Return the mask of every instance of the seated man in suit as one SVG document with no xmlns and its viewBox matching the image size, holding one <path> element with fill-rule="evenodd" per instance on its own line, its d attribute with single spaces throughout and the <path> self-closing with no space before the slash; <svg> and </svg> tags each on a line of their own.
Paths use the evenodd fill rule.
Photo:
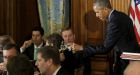
<svg viewBox="0 0 140 75">
<path fill-rule="evenodd" d="M 32 30 L 32 36 L 31 40 L 29 40 L 25 41 L 23 45 L 22 45 L 20 49 L 21 53 L 22 53 L 28 56 L 30 60 L 36 60 L 36 53 L 38 49 L 39 48 L 43 47 L 45 44 L 43 40 L 44 31 L 43 28 L 39 27 L 34 27 Z"/>
<path fill-rule="evenodd" d="M 18 55 L 18 53 L 19 53 L 15 44 L 14 44 L 8 43 L 10 44 L 6 44 L 3 48 L 3 58 L 4 62 L 0 63 L 0 70 L 2 73 L 2 75 L 8 75 L 4 73 L 8 73 L 4 71 L 6 71 L 6 66 L 9 58 L 13 57 L 14 56 Z"/>
<path fill-rule="evenodd" d="M 62 31 L 61 31 L 61 35 L 63 38 L 64 39 L 64 45 L 66 45 L 69 49 L 73 51 L 72 48 L 70 46 L 73 46 L 75 42 L 75 36 L 74 33 L 70 27 L 65 27 L 62 29 Z M 79 52 L 79 53 L 78 52 L 77 53 L 75 53 L 76 55 L 75 55 L 77 59 L 75 59 L 79 61 L 79 64 L 82 64 L 84 68 L 83 68 L 83 75 L 90 75 L 90 72 L 91 72 L 91 62 L 90 61 L 91 61 L 90 57 L 84 57 L 82 58 L 82 53 Z M 79 65 L 80 66 L 80 65 Z M 68 67 L 69 67 L 69 66 Z"/>
<path fill-rule="evenodd" d="M 42 47 L 42 48 L 38 50 L 37 55 L 37 60 L 36 64 L 39 69 L 41 74 L 44 75 L 70 75 L 66 70 L 61 67 L 60 63 L 60 59 L 59 52 L 58 48 L 50 46 L 44 46 L 46 47 Z"/>
</svg>

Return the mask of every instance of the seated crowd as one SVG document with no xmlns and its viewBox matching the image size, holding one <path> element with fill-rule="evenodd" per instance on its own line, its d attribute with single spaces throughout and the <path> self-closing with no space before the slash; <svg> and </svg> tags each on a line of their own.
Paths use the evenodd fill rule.
<svg viewBox="0 0 140 75">
<path fill-rule="evenodd" d="M 83 55 L 79 52 L 76 53 L 73 51 L 71 46 L 73 45 L 75 36 L 74 35 L 72 31 L 69 27 L 65 28 L 64 29 L 61 33 L 61 35 L 58 33 L 53 33 L 48 36 L 47 37 L 45 42 L 43 38 L 44 32 L 44 30 L 40 27 L 34 27 L 32 30 L 32 34 L 30 39 L 29 40 L 25 40 L 22 46 L 21 47 L 17 47 L 17 45 L 13 39 L 10 36 L 6 35 L 0 36 L 0 54 L 1 52 L 0 61 L 0 74 L 3 75 L 76 75 L 75 72 L 76 69 L 80 68 L 83 63 L 83 58 L 80 56 Z M 86 73 L 87 74 L 90 72 Z M 89 67 L 88 69 L 90 69 Z"/>
</svg>

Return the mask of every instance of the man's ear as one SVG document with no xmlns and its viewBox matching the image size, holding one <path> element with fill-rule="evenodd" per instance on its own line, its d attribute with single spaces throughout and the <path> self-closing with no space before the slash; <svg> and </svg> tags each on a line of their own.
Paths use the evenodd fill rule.
<svg viewBox="0 0 140 75">
<path fill-rule="evenodd" d="M 104 7 L 104 10 L 108 12 L 108 8 L 106 7 Z"/>
<path fill-rule="evenodd" d="M 53 60 L 52 59 L 48 59 L 46 63 L 48 63 L 46 64 L 50 66 L 53 62 Z"/>
</svg>

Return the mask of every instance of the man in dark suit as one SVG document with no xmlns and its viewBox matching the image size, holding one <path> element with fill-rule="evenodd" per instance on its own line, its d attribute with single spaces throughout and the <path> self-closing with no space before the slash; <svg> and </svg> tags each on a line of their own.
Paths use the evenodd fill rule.
<svg viewBox="0 0 140 75">
<path fill-rule="evenodd" d="M 39 70 L 42 75 L 70 75 L 66 70 L 61 67 L 60 63 L 60 59 L 59 52 L 58 48 L 51 46 L 46 46 L 42 47 L 42 48 L 38 50 L 37 55 L 37 59 L 36 66 L 37 66 Z"/>
<path fill-rule="evenodd" d="M 110 3 L 109 0 L 96 0 L 93 6 L 93 10 L 95 11 L 97 17 L 104 21 L 107 21 L 108 25 L 107 23 L 106 36 L 106 37 L 103 44 L 98 46 L 94 46 L 89 44 L 83 45 L 85 46 L 80 46 L 75 44 L 74 48 L 77 50 L 82 49 L 84 51 L 84 55 L 86 56 L 90 56 L 95 54 L 96 53 L 105 53 L 110 52 L 113 48 L 115 52 L 116 57 L 115 55 L 115 64 L 117 67 L 115 71 L 116 71 L 116 75 L 123 75 L 123 72 L 126 67 L 128 63 L 128 61 L 124 60 L 121 59 L 120 56 L 122 53 L 123 52 L 140 52 L 140 47 L 139 49 L 138 43 L 136 39 L 135 34 L 133 28 L 133 24 L 130 18 L 125 14 L 121 12 L 117 11 L 113 9 L 112 8 Z"/>
<path fill-rule="evenodd" d="M 82 53 L 80 52 L 74 53 L 73 50 L 71 50 L 70 46 L 74 45 L 72 44 L 75 43 L 75 35 L 71 28 L 69 27 L 64 27 L 63 29 L 62 27 L 61 34 L 62 38 L 63 36 L 64 41 L 64 45 L 69 48 L 66 48 L 69 50 L 64 51 L 64 53 L 67 58 L 64 62 L 64 66 L 70 70 L 70 68 L 72 72 L 72 68 L 74 73 L 74 69 L 78 69 L 78 68 L 83 66 L 83 75 L 90 75 L 91 73 L 91 61 L 90 63 L 91 59 L 88 57 L 84 58 L 80 57 L 82 56 Z M 70 64 L 71 62 L 71 65 L 76 65 L 74 66 L 69 66 Z"/>
<path fill-rule="evenodd" d="M 42 27 L 37 27 L 39 26 L 35 27 L 32 29 L 32 36 L 31 40 L 29 40 L 25 41 L 23 45 L 22 45 L 20 49 L 21 53 L 22 53 L 28 56 L 30 60 L 36 60 L 36 51 L 40 48 L 44 46 L 45 44 L 43 40 L 44 31 Z"/>
</svg>

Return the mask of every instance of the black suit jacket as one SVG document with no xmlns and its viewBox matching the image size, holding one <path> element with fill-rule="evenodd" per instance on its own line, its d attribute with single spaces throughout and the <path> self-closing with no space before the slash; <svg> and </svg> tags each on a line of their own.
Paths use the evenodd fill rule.
<svg viewBox="0 0 140 75">
<path fill-rule="evenodd" d="M 65 70 L 65 69 L 61 67 L 57 73 L 56 75 L 70 75 L 70 73 Z"/>
<path fill-rule="evenodd" d="M 69 75 L 74 75 L 74 71 L 75 69 L 80 67 L 80 62 L 79 64 L 80 61 L 79 60 L 76 56 L 72 51 L 69 51 L 69 49 L 67 49 L 63 52 L 64 53 L 65 59 L 65 60 L 61 62 L 61 66 L 71 74 Z"/>
<path fill-rule="evenodd" d="M 32 43 L 31 45 L 24 50 L 23 54 L 27 55 L 27 56 L 30 60 L 34 60 L 34 44 Z M 43 43 L 43 47 L 45 44 L 46 43 Z"/>
<path fill-rule="evenodd" d="M 120 58 L 121 53 L 124 52 L 140 52 L 140 49 L 137 42 L 134 31 L 133 24 L 130 18 L 125 14 L 121 12 L 119 12 L 115 10 L 111 13 L 111 14 L 109 18 L 108 19 L 108 23 L 106 31 L 107 31 L 106 33 L 106 37 L 104 43 L 104 44 L 98 46 L 94 46 L 90 44 L 86 44 L 84 48 L 85 52 L 85 56 L 90 56 L 95 54 L 96 53 L 105 53 L 110 52 L 113 48 L 116 52 L 117 58 L 116 62 L 120 65 L 118 66 L 122 65 L 121 66 L 126 65 L 123 68 L 123 69 L 125 68 L 127 64 L 125 65 L 125 62 L 122 62 Z M 120 69 L 120 70 L 124 71 L 121 69 Z M 122 74 L 117 74 L 120 75 Z"/>
</svg>

